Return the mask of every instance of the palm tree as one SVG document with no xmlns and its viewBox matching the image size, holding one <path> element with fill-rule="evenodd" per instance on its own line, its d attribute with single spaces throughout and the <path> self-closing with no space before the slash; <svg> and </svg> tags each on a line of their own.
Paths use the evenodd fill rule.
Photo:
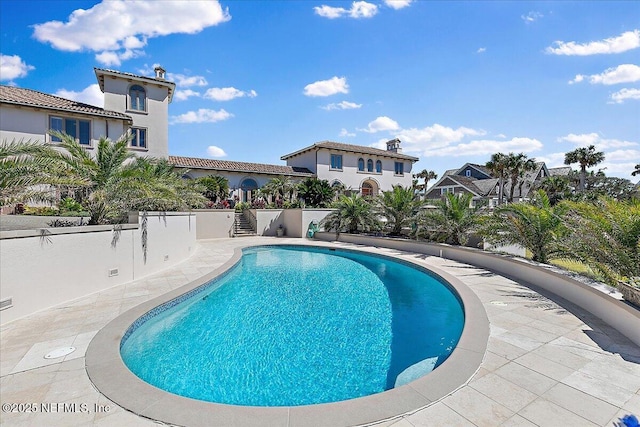
<svg viewBox="0 0 640 427">
<path fill-rule="evenodd" d="M 566 177 L 558 176 L 551 176 L 546 178 L 538 184 L 537 189 L 545 191 L 547 195 L 552 206 L 556 205 L 558 203 L 562 200 L 566 198 L 571 194 L 571 190 L 569 186 L 569 181 Z"/>
<path fill-rule="evenodd" d="M 426 195 L 426 191 L 428 187 L 428 182 L 431 180 L 437 179 L 438 176 L 434 171 L 430 170 L 423 169 L 422 171 L 414 175 L 414 178 L 423 179 L 424 183 L 419 185 L 417 181 L 416 182 L 417 185 L 415 187 L 419 189 L 423 189 L 425 192 L 425 197 Z"/>
<path fill-rule="evenodd" d="M 377 200 L 377 207 L 380 214 L 386 218 L 386 226 L 391 229 L 391 235 L 400 235 L 403 227 L 410 225 L 418 211 L 421 203 L 411 187 L 405 188 L 399 185 L 393 187 L 391 191 L 383 191 Z"/>
<path fill-rule="evenodd" d="M 535 159 L 528 159 L 526 154 L 522 153 L 517 154 L 509 153 L 506 157 L 505 162 L 506 160 L 507 168 L 506 173 L 510 179 L 510 186 L 508 198 L 507 197 L 508 202 L 513 202 L 516 187 L 520 187 L 520 193 L 525 182 L 525 177 L 527 173 L 536 169 Z M 520 194 L 521 198 L 522 194 Z"/>
<path fill-rule="evenodd" d="M 349 196 L 341 196 L 338 201 L 333 204 L 336 210 L 329 214 L 321 221 L 321 225 L 328 231 L 335 230 L 337 234 L 345 230 L 349 233 L 356 233 L 358 230 L 366 232 L 379 229 L 379 222 L 372 206 L 366 199 L 356 193 Z"/>
<path fill-rule="evenodd" d="M 4 206 L 27 201 L 52 201 L 52 186 L 71 186 L 85 184 L 82 180 L 75 179 L 65 176 L 62 172 L 59 154 L 48 145 L 37 142 L 19 140 L 8 143 L 4 140 L 0 146 L 0 205 Z"/>
<path fill-rule="evenodd" d="M 582 193 L 585 189 L 586 168 L 594 166 L 604 161 L 605 157 L 604 152 L 596 152 L 595 145 L 591 145 L 588 147 L 582 147 L 570 152 L 566 153 L 564 163 L 568 165 L 575 163 L 580 163 L 580 178 L 579 189 Z"/>
<path fill-rule="evenodd" d="M 640 175 L 640 164 L 636 164 L 635 166 L 635 170 L 630 174 L 633 176 L 635 176 Z"/>
<path fill-rule="evenodd" d="M 508 175 L 508 156 L 502 153 L 496 153 L 491 156 L 490 162 L 489 160 L 484 166 L 491 172 L 494 177 L 498 178 L 498 205 L 502 204 L 504 196 L 504 190 L 505 180 Z"/>
<path fill-rule="evenodd" d="M 286 195 L 286 200 L 290 202 L 292 198 L 296 187 L 292 180 L 289 177 L 281 176 L 279 177 L 274 177 L 263 186 L 261 190 L 266 195 L 271 195 L 278 196 L 284 200 Z"/>
<path fill-rule="evenodd" d="M 210 176 L 201 177 L 196 180 L 198 184 L 202 185 L 206 188 L 204 194 L 211 201 L 215 202 L 226 199 L 229 192 L 229 184 L 228 180 L 224 177 L 217 175 L 208 175 Z"/>
<path fill-rule="evenodd" d="M 635 277 L 640 277 L 640 199 L 634 199 L 619 201 L 606 197 L 602 197 L 595 202 L 586 201 L 578 202 L 570 202 L 566 201 L 562 203 L 569 211 L 564 219 L 568 228 L 575 230 L 566 242 L 568 247 L 567 256 L 585 263 L 595 270 L 601 273 L 610 283 L 615 284 L 617 279 Z"/>
<path fill-rule="evenodd" d="M 563 226 L 562 217 L 566 209 L 560 205 L 553 206 L 544 191 L 539 190 L 533 193 L 532 199 L 527 202 L 514 203 L 497 207 L 491 216 L 485 220 L 480 230 L 480 234 L 484 236 L 487 242 L 496 245 L 502 245 L 517 244 L 531 251 L 533 261 L 546 263 L 550 257 L 557 256 L 564 253 L 562 248 L 563 240 L 567 233 L 567 229 Z"/>
<path fill-rule="evenodd" d="M 335 189 L 331 186 L 327 180 L 321 180 L 314 177 L 310 177 L 301 182 L 297 187 L 298 196 L 304 200 L 306 206 L 323 208 L 329 206 L 335 196 Z"/>
<path fill-rule="evenodd" d="M 460 194 L 447 193 L 445 198 L 435 202 L 436 209 L 425 210 L 419 213 L 417 217 L 417 222 L 418 226 L 415 233 L 417 237 L 426 237 L 433 240 L 454 245 L 464 245 L 468 240 L 469 234 L 476 230 L 479 224 L 480 218 L 479 212 L 483 205 L 472 206 L 473 195 L 469 193 L 458 193 Z"/>
</svg>

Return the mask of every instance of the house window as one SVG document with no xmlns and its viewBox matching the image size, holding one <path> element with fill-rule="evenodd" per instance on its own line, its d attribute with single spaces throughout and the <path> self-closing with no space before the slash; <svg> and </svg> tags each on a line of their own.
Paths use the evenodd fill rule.
<svg viewBox="0 0 640 427">
<path fill-rule="evenodd" d="M 382 173 L 382 162 L 379 160 L 377 160 L 376 163 L 376 173 Z"/>
<path fill-rule="evenodd" d="M 342 155 L 335 154 L 331 154 L 331 163 L 330 168 L 336 170 L 342 170 Z"/>
<path fill-rule="evenodd" d="M 404 175 L 404 163 L 402 162 L 395 162 L 395 175 Z"/>
<path fill-rule="evenodd" d="M 372 159 L 368 159 L 367 162 L 367 171 L 369 172 L 373 172 L 374 168 L 373 167 L 373 161 Z"/>
<path fill-rule="evenodd" d="M 358 161 L 358 171 L 364 171 L 365 163 L 363 158 L 359 158 Z"/>
<path fill-rule="evenodd" d="M 465 176 L 467 177 L 471 177 L 471 170 L 469 169 L 468 168 L 465 172 Z"/>
<path fill-rule="evenodd" d="M 129 110 L 142 111 L 146 111 L 146 91 L 142 86 L 138 85 L 132 85 L 129 90 Z"/>
<path fill-rule="evenodd" d="M 147 148 L 147 130 L 143 128 L 131 128 L 132 138 L 130 144 L 131 147 L 140 148 Z"/>
<path fill-rule="evenodd" d="M 448 193 L 453 193 L 455 192 L 455 188 L 453 187 L 445 187 L 440 189 L 440 194 L 443 195 L 447 194 Z"/>
<path fill-rule="evenodd" d="M 50 129 L 65 133 L 74 138 L 79 144 L 88 146 L 91 145 L 91 122 L 88 120 L 84 120 L 51 116 L 50 119 Z M 61 142 L 61 139 L 53 136 L 51 138 L 51 142 Z"/>
</svg>

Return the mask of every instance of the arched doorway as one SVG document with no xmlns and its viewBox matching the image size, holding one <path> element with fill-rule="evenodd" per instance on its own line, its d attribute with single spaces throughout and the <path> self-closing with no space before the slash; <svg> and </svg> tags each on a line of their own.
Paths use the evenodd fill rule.
<svg viewBox="0 0 640 427">
<path fill-rule="evenodd" d="M 242 182 L 240 186 L 241 192 L 241 202 L 251 202 L 255 194 L 258 189 L 258 184 L 254 179 L 250 178 L 245 178 Z"/>
<path fill-rule="evenodd" d="M 364 181 L 361 186 L 361 195 L 364 196 L 376 196 L 378 195 L 379 187 L 377 183 L 373 180 L 369 179 L 369 180 Z"/>
</svg>

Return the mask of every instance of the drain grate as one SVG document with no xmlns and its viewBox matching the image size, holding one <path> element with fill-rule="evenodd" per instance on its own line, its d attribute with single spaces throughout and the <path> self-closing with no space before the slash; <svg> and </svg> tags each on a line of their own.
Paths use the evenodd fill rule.
<svg viewBox="0 0 640 427">
<path fill-rule="evenodd" d="M 53 359 L 63 357 L 68 355 L 72 353 L 76 350 L 76 348 L 71 346 L 72 347 L 65 347 L 56 349 L 51 351 L 44 356 L 45 359 Z"/>
</svg>

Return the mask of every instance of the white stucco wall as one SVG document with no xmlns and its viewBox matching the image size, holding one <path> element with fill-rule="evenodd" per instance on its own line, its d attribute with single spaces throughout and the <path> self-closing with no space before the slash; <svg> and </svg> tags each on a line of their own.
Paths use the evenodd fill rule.
<svg viewBox="0 0 640 427">
<path fill-rule="evenodd" d="M 192 213 L 149 213 L 147 225 L 147 254 L 145 263 L 142 246 L 142 228 L 138 225 L 124 225 L 116 244 L 112 244 L 115 234 L 112 226 L 74 227 L 50 229 L 51 235 L 44 237 L 33 231 L 13 231 L 0 233 L 0 257 L 2 261 L 0 272 L 0 299 L 12 298 L 13 307 L 0 311 L 0 323 L 4 323 L 59 304 L 79 298 L 104 289 L 146 276 L 183 261 L 195 250 L 196 238 L 196 220 Z M 118 269 L 118 274 L 110 278 L 109 269 Z"/>
<path fill-rule="evenodd" d="M 209 210 L 194 210 L 196 217 L 196 240 L 206 239 L 221 238 L 231 237 L 231 232 L 233 227 L 235 210 L 231 209 L 213 209 Z"/>
</svg>

